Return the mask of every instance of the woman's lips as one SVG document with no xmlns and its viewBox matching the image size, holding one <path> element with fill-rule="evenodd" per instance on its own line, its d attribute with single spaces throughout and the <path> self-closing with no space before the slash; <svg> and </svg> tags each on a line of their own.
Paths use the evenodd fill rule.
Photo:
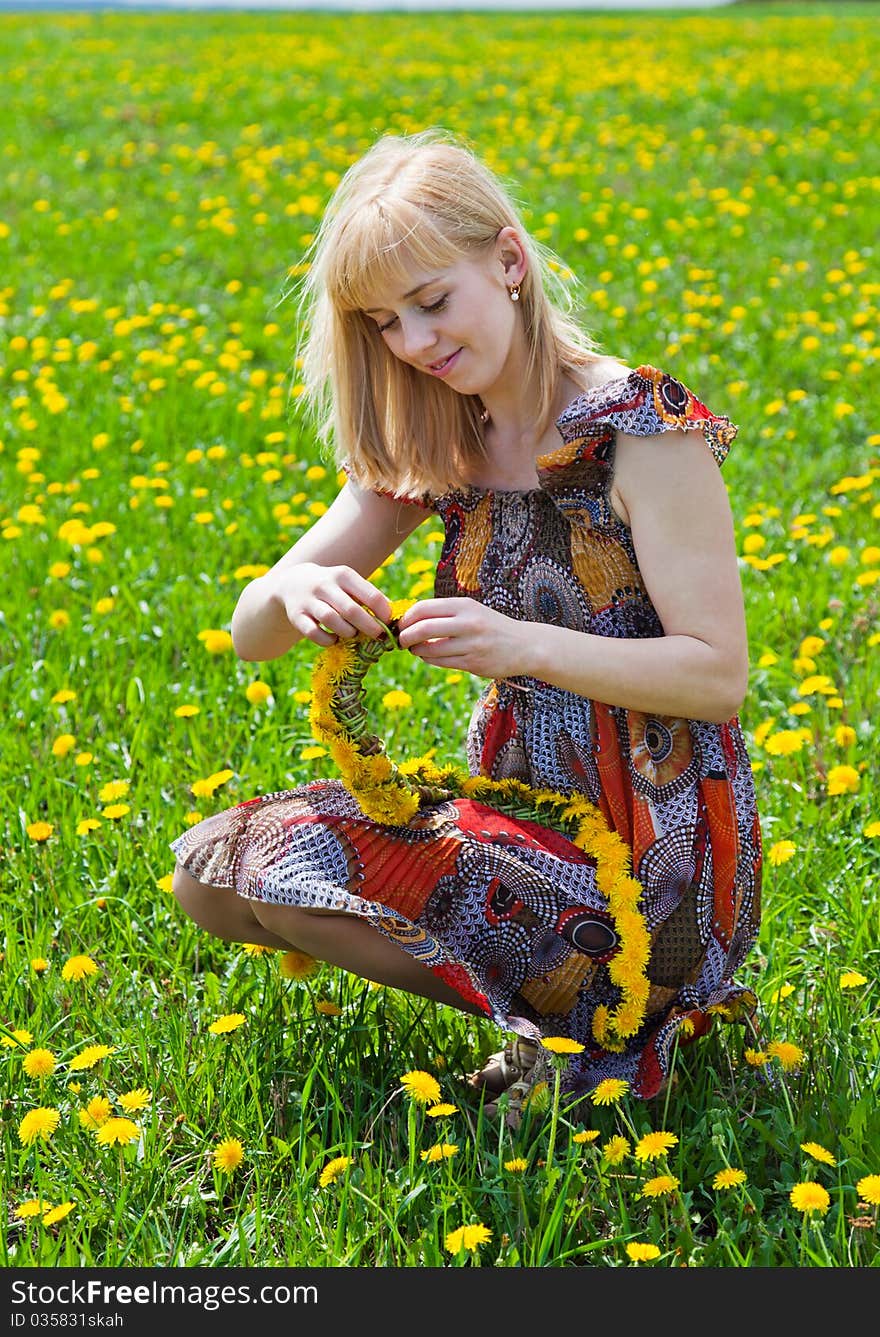
<svg viewBox="0 0 880 1337">
<path fill-rule="evenodd" d="M 426 368 L 432 375 L 441 377 L 446 375 L 456 363 L 462 349 L 460 348 L 455 352 L 439 367 L 434 365 L 430 365 Z"/>
</svg>

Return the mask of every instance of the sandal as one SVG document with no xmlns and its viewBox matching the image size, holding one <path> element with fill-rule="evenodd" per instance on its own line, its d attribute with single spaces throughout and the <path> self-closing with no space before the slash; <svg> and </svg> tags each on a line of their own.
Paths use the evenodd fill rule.
<svg viewBox="0 0 880 1337">
<path fill-rule="evenodd" d="M 520 1098 L 531 1085 L 540 1050 L 538 1043 L 517 1035 L 505 1044 L 503 1049 L 489 1056 L 481 1069 L 467 1075 L 469 1084 L 477 1090 L 484 1090 L 495 1097 L 509 1091 L 515 1097 L 514 1087 L 522 1087 Z M 498 1107 L 492 1102 L 484 1107 L 487 1113 L 494 1114 Z"/>
</svg>

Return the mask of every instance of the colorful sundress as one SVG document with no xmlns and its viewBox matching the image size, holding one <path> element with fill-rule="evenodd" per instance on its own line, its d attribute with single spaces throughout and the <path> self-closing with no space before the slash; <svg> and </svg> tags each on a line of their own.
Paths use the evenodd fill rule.
<svg viewBox="0 0 880 1337">
<path fill-rule="evenodd" d="M 621 940 L 608 902 L 597 886 L 595 861 L 565 837 L 534 822 L 517 820 L 473 799 L 451 799 L 423 808 L 407 826 L 388 827 L 369 820 L 339 780 L 329 779 L 249 799 L 198 823 L 170 843 L 180 862 L 193 877 L 257 900 L 301 907 L 340 910 L 361 916 L 481 1009 L 499 1027 L 530 1037 L 567 1036 L 586 1046 L 566 1068 L 564 1088 L 584 1095 L 607 1077 L 623 1078 L 644 1099 L 662 1090 L 675 1036 L 682 1044 L 709 1031 L 714 1016 L 739 1020 L 755 1011 L 755 995 L 732 978 L 755 941 L 759 926 L 762 847 L 751 767 L 737 715 L 722 724 L 634 711 L 594 701 L 531 677 L 489 681 L 473 708 L 466 745 L 469 772 L 589 798 L 632 852 L 632 871 L 644 890 L 638 905 L 650 935 L 647 1008 L 638 1032 L 608 1049 L 596 1040 L 595 1009 L 611 1010 L 621 997 L 608 969 Z M 645 364 L 575 399 L 557 421 L 562 444 L 538 460 L 536 488 L 509 492 L 467 485 L 419 502 L 440 515 L 446 534 L 434 581 L 436 597 L 468 596 L 510 617 L 614 637 L 659 637 L 664 632 L 640 574 L 631 534 L 610 504 L 616 429 L 642 436 L 698 426 L 720 467 L 738 430 L 728 417 L 714 415 L 680 380 Z"/>
</svg>

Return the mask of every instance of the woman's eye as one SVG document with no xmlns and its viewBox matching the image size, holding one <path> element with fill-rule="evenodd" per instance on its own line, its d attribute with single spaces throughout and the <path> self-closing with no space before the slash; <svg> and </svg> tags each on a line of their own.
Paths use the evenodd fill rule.
<svg viewBox="0 0 880 1337">
<path fill-rule="evenodd" d="M 432 304 L 423 306 L 421 310 L 431 313 L 435 313 L 442 310 L 446 307 L 448 299 L 448 295 L 444 295 L 436 302 Z M 385 324 L 377 327 L 380 333 L 384 333 L 393 327 L 398 321 L 396 316 Z"/>
</svg>

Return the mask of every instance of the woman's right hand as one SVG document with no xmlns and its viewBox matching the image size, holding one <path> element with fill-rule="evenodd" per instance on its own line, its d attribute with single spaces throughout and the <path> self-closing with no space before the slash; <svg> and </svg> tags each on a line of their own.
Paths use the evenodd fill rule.
<svg viewBox="0 0 880 1337">
<path fill-rule="evenodd" d="M 325 566 L 304 561 L 278 570 L 263 579 L 271 582 L 273 599 L 283 611 L 291 627 L 302 637 L 324 647 L 334 644 L 340 639 L 349 639 L 361 632 L 372 637 L 378 637 L 385 633 L 377 618 L 387 624 L 393 611 L 390 602 L 385 594 L 348 565 Z"/>
</svg>

